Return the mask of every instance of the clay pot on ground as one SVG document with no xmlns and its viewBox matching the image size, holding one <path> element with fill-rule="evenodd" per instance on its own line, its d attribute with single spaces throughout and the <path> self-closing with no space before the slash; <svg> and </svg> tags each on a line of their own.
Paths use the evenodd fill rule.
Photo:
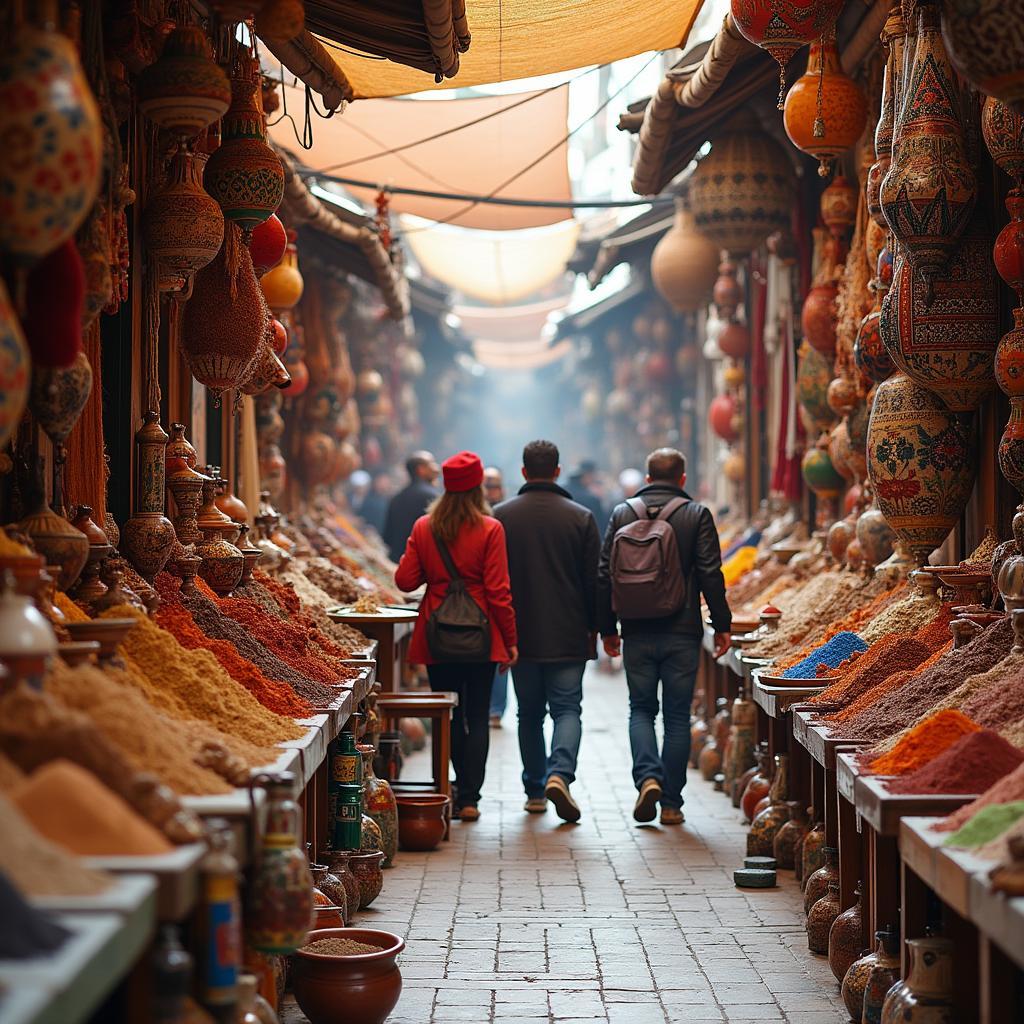
<svg viewBox="0 0 1024 1024">
<path fill-rule="evenodd" d="M 350 864 L 351 851 L 343 850 L 333 850 L 324 853 L 323 858 L 330 872 L 342 885 L 346 894 L 346 920 L 350 923 L 358 910 L 361 893 L 359 883 L 351 869 Z"/>
<path fill-rule="evenodd" d="M 902 1021 L 911 1024 L 953 1024 L 957 1019 L 953 1005 L 953 956 L 954 946 L 951 940 L 943 938 L 922 938 L 908 940 L 909 964 L 909 975 L 903 983 L 894 985 L 885 998 L 881 1018 L 882 1024 L 897 1024 Z"/>
<path fill-rule="evenodd" d="M 827 954 L 829 950 L 829 935 L 833 924 L 840 915 L 839 886 L 838 881 L 829 883 L 827 892 L 813 904 L 809 912 L 806 924 L 809 951 L 819 954 Z"/>
<path fill-rule="evenodd" d="M 330 956 L 298 950 L 291 963 L 291 983 L 299 1006 L 313 1024 L 383 1024 L 397 1003 L 402 989 L 401 972 L 394 959 L 405 947 L 404 939 L 387 932 L 353 928 L 319 930 L 310 932 L 307 945 L 323 938 L 346 939 L 380 947 L 379 951 L 349 956 Z"/>
<path fill-rule="evenodd" d="M 829 965 L 836 979 L 841 983 L 850 967 L 859 956 L 863 948 L 862 923 L 861 887 L 859 883 L 856 889 L 856 901 L 854 905 L 842 911 L 833 924 L 828 937 L 828 951 Z"/>
<path fill-rule="evenodd" d="M 881 1024 L 882 1012 L 886 997 L 891 988 L 899 981 L 901 966 L 899 952 L 899 938 L 893 929 L 876 932 L 877 947 L 868 966 L 867 978 L 861 997 L 863 1024 Z M 844 1002 L 846 986 L 844 978 Z"/>
<path fill-rule="evenodd" d="M 699 764 L 699 758 L 708 738 L 708 727 L 706 721 L 701 717 L 695 717 L 691 726 L 691 746 L 689 758 L 689 763 L 691 767 L 697 768 Z"/>
<path fill-rule="evenodd" d="M 356 852 L 350 855 L 350 866 L 360 886 L 360 895 L 359 910 L 365 909 L 377 898 L 383 886 L 383 875 L 381 866 L 384 858 L 383 852 L 380 849 Z"/>
<path fill-rule="evenodd" d="M 786 870 L 794 870 L 796 866 L 796 857 L 799 845 L 803 839 L 809 827 L 809 821 L 807 813 L 801 801 L 789 801 L 790 819 L 782 825 L 775 837 L 773 844 L 773 855 L 777 862 L 777 867 Z"/>
<path fill-rule="evenodd" d="M 698 760 L 698 767 L 704 780 L 710 782 L 721 769 L 722 763 L 722 758 L 714 737 L 709 734 L 701 750 Z"/>
<path fill-rule="evenodd" d="M 755 814 L 757 805 L 767 796 L 771 785 L 770 766 L 766 750 L 759 758 L 759 768 L 747 784 L 740 799 L 740 807 L 746 821 L 752 821 Z"/>
<path fill-rule="evenodd" d="M 823 857 L 823 865 L 808 876 L 804 890 L 804 910 L 808 915 L 818 900 L 827 894 L 829 884 L 838 884 L 839 880 L 838 857 L 838 851 L 835 847 L 822 846 L 821 850 Z M 805 872 L 807 865 L 806 855 L 807 840 L 805 840 Z"/>
<path fill-rule="evenodd" d="M 442 794 L 428 793 L 420 795 L 401 796 L 396 798 L 398 811 L 398 838 L 400 849 L 415 852 L 426 852 L 435 849 L 444 836 L 446 825 L 446 812 L 450 799 Z"/>
<path fill-rule="evenodd" d="M 879 954 L 877 950 L 862 956 L 850 966 L 842 981 L 841 993 L 844 1004 L 851 1021 L 861 1022 L 864 1008 L 865 994 L 872 972 L 878 961 Z M 875 1024 L 878 1024 L 879 1017 L 875 1017 Z"/>
</svg>

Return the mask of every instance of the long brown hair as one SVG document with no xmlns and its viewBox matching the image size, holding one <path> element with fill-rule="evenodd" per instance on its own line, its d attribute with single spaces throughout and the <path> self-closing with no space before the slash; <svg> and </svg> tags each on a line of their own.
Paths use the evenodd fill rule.
<svg viewBox="0 0 1024 1024">
<path fill-rule="evenodd" d="M 453 544 L 464 525 L 474 526 L 479 524 L 483 518 L 491 513 L 491 509 L 484 497 L 482 487 L 478 486 L 472 490 L 456 492 L 446 491 L 432 502 L 427 510 L 430 520 L 431 529 L 447 544 Z"/>
</svg>

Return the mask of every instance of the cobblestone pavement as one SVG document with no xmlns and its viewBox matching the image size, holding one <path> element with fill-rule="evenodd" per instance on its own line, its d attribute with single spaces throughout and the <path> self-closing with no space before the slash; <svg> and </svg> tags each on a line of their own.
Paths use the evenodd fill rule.
<svg viewBox="0 0 1024 1024">
<path fill-rule="evenodd" d="M 638 827 L 630 817 L 635 794 L 630 775 L 624 678 L 591 672 L 585 682 L 583 742 L 578 780 L 572 789 L 584 813 L 578 826 L 562 824 L 551 807 L 544 816 L 524 814 L 513 705 L 493 737 L 480 821 L 472 824 L 453 823 L 451 841 L 432 854 L 400 853 L 376 904 L 360 915 L 358 925 L 388 929 L 408 938 L 401 962 L 405 989 L 391 1021 L 418 1024 L 458 1022 L 608 1022 L 612 1024 L 663 1024 L 676 1021 L 789 1022 L 793 1024 L 833 1024 L 847 1019 L 826 960 L 808 953 L 798 888 L 790 873 L 781 872 L 778 890 L 741 892 L 732 884 L 732 870 L 741 864 L 746 832 L 730 802 L 693 772 L 685 793 L 687 822 L 682 828 Z M 416 777 L 414 758 L 406 767 L 406 777 Z"/>
</svg>

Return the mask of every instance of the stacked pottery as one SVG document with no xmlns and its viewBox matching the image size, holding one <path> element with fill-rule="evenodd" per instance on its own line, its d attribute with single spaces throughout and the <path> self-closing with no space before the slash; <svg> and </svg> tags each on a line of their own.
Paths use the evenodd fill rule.
<svg viewBox="0 0 1024 1024">
<path fill-rule="evenodd" d="M 953 957 L 954 945 L 950 940 L 942 938 L 921 938 L 908 940 L 909 974 L 906 981 L 893 986 L 886 996 L 881 1013 L 881 1024 L 897 1024 L 904 1021 L 932 1024 L 953 1024 L 957 1020 L 953 1004 Z"/>
<path fill-rule="evenodd" d="M 854 905 L 841 912 L 835 920 L 828 935 L 827 949 L 830 968 L 837 981 L 842 982 L 852 964 L 860 955 L 863 948 L 862 931 L 862 903 L 861 886 L 858 882 L 856 889 L 856 901 Z"/>
<path fill-rule="evenodd" d="M 899 980 L 901 967 L 898 951 L 898 935 L 891 930 L 876 932 L 877 947 L 874 956 L 874 961 L 869 965 L 866 983 L 863 987 L 862 1002 L 862 1024 L 881 1024 L 883 1007 L 887 994 Z M 845 1002 L 846 982 L 844 978 L 844 1000 Z M 848 977 L 855 968 L 851 967 Z"/>
<path fill-rule="evenodd" d="M 747 836 L 747 856 L 772 856 L 774 851 L 774 841 L 777 833 L 789 818 L 790 808 L 787 801 L 788 791 L 788 755 L 775 755 L 774 776 L 769 794 L 769 805 L 754 818 Z"/>
<path fill-rule="evenodd" d="M 809 819 L 802 801 L 789 801 L 790 818 L 781 827 L 775 837 L 773 844 L 773 853 L 778 869 L 795 870 L 797 866 L 797 853 L 809 827 Z"/>
<path fill-rule="evenodd" d="M 827 895 L 829 885 L 839 883 L 838 850 L 834 847 L 822 846 L 822 866 L 808 875 L 804 890 L 804 911 L 809 915 L 815 904 L 821 899 Z M 827 952 L 827 931 L 825 937 L 825 947 L 821 952 Z M 805 858 L 807 844 L 805 840 Z M 805 859 L 805 872 L 807 868 L 807 863 Z"/>
<path fill-rule="evenodd" d="M 384 867 L 392 867 L 398 846 L 398 811 L 394 794 L 388 782 L 376 776 L 373 769 L 374 747 L 367 744 L 362 744 L 357 747 L 362 756 L 363 768 L 363 810 L 380 828 L 382 843 L 380 847 L 384 854 Z"/>
</svg>

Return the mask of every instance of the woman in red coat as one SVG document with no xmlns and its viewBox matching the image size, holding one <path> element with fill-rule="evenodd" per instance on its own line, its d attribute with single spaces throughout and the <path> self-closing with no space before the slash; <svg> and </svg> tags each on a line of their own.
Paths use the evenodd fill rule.
<svg viewBox="0 0 1024 1024">
<path fill-rule="evenodd" d="M 409 653 L 410 663 L 426 665 L 432 690 L 458 692 L 459 704 L 453 713 L 451 746 L 456 782 L 454 815 L 465 822 L 479 819 L 478 805 L 489 747 L 489 699 L 496 665 L 514 665 L 518 656 L 515 618 L 511 598 L 504 528 L 490 513 L 482 491 L 483 467 L 479 456 L 464 451 L 446 461 L 442 467 L 445 491 L 415 524 L 395 574 L 396 586 L 408 593 L 426 583 L 427 588 L 419 609 Z M 434 658 L 429 647 L 427 624 L 446 596 L 451 577 L 437 543 L 438 536 L 445 545 L 468 594 L 486 617 L 490 634 L 490 651 L 488 660 L 455 662 Z"/>
</svg>

